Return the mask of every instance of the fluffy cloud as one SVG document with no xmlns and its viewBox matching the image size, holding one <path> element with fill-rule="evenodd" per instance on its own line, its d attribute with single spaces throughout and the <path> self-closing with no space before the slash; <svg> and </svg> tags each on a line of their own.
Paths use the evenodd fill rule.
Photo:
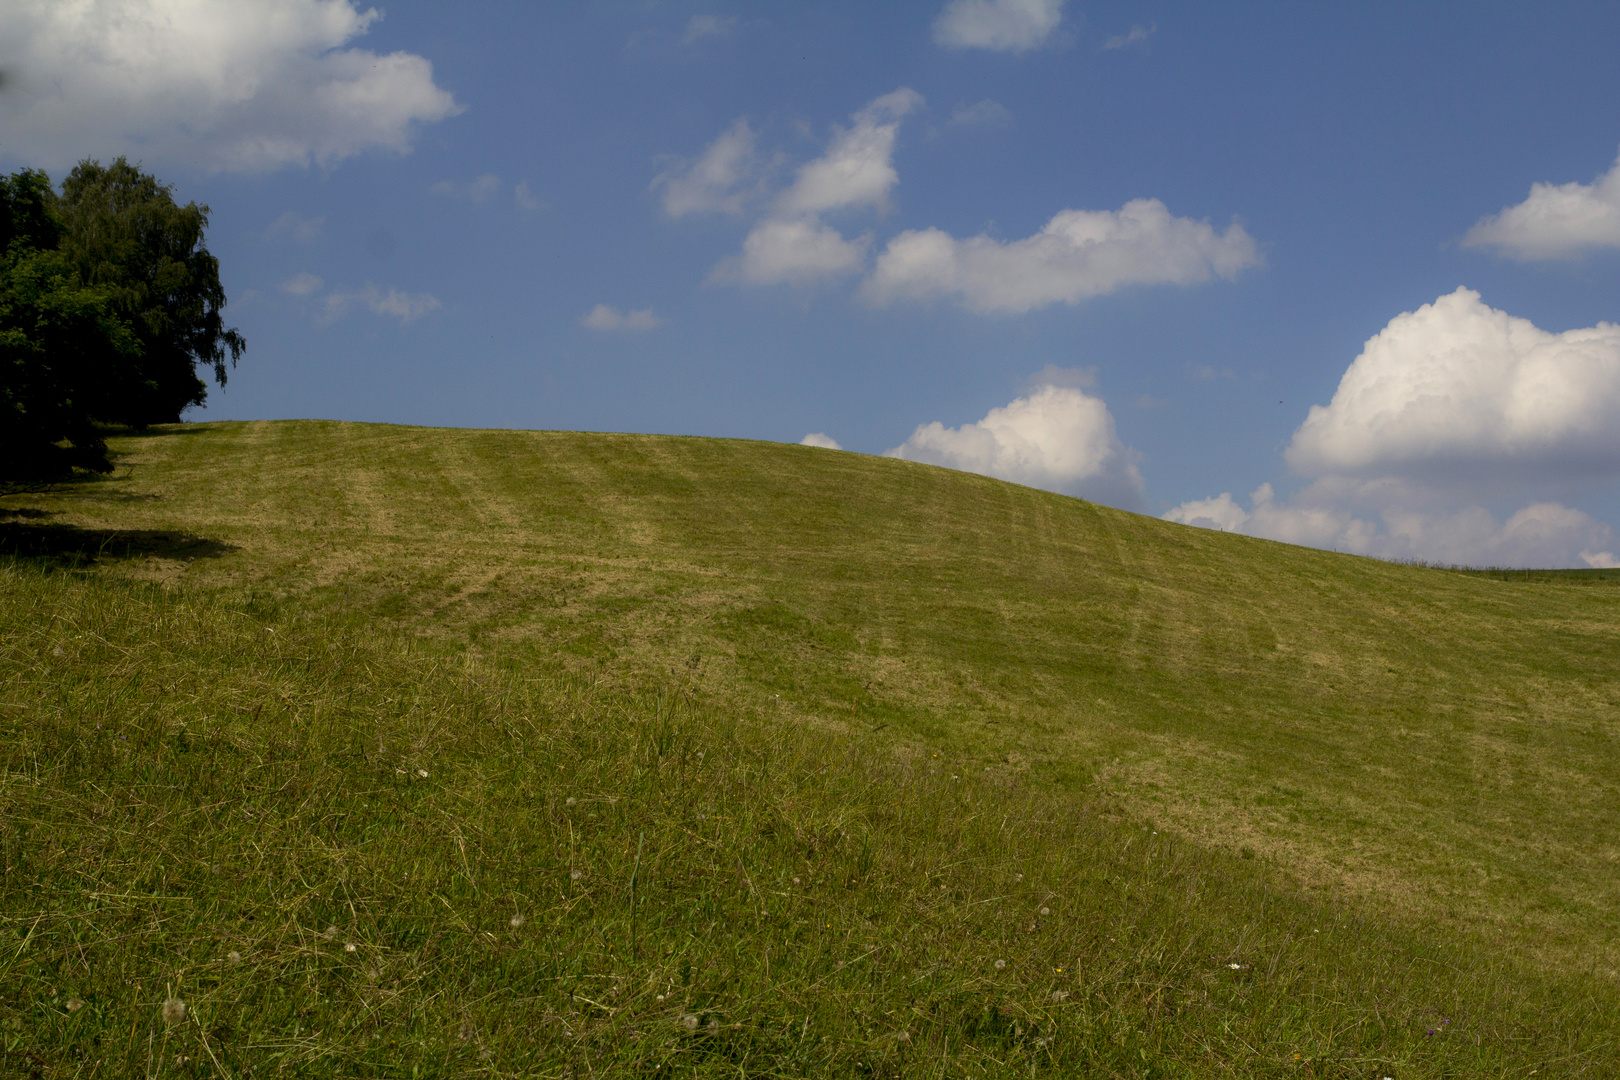
<svg viewBox="0 0 1620 1080">
<path fill-rule="evenodd" d="M 990 412 L 980 421 L 950 429 L 937 421 L 919 426 L 903 444 L 886 452 L 890 456 L 965 470 L 1128 508 L 1141 504 L 1143 482 L 1136 463 L 1137 455 L 1119 441 L 1111 414 L 1103 401 L 1072 387 L 1045 386 Z"/>
<path fill-rule="evenodd" d="M 758 176 L 760 164 L 755 148 L 755 134 L 745 118 L 739 118 L 694 161 L 683 161 L 655 177 L 650 186 L 652 191 L 662 188 L 665 211 L 674 218 L 700 211 L 741 212 L 748 197 L 756 192 L 749 184 Z"/>
<path fill-rule="evenodd" d="M 212 169 L 263 171 L 288 165 L 329 164 L 372 148 L 407 152 L 416 125 L 435 122 L 462 111 L 450 93 L 435 85 L 429 60 L 403 51 L 384 55 L 345 46 L 381 17 L 376 8 L 358 12 L 350 0 L 128 0 L 15 0 L 0 7 L 0 64 L 6 75 L 7 108 L 0 115 L 0 146 L 12 155 L 57 169 L 91 153 L 193 164 Z"/>
<path fill-rule="evenodd" d="M 835 229 L 812 217 L 792 219 L 767 219 L 754 227 L 745 239 L 741 256 L 723 262 L 711 273 L 711 280 L 718 282 L 733 281 L 756 285 L 781 284 L 808 285 L 818 280 L 858 272 L 864 264 L 869 238 L 846 239 Z"/>
<path fill-rule="evenodd" d="M 1063 0 L 950 0 L 933 25 L 934 42 L 944 47 L 955 49 L 980 48 L 997 51 L 1022 52 L 1041 45 L 1049 38 L 1061 21 Z"/>
<path fill-rule="evenodd" d="M 394 317 L 407 324 L 443 306 L 438 299 L 426 293 L 406 293 L 390 287 L 386 292 L 369 283 L 361 289 L 347 292 L 334 290 L 324 298 L 323 321 L 329 322 L 341 317 L 357 306 L 363 307 L 376 314 Z"/>
<path fill-rule="evenodd" d="M 655 316 L 651 308 L 621 312 L 607 304 L 598 304 L 581 319 L 581 325 L 591 329 L 602 331 L 615 331 L 622 330 L 637 331 L 650 330 L 662 325 L 662 320 Z"/>
<path fill-rule="evenodd" d="M 1525 260 L 1542 260 L 1574 257 L 1587 250 L 1620 247 L 1620 158 L 1608 172 L 1590 185 L 1534 183 L 1527 200 L 1477 222 L 1462 239 L 1463 246 L 1494 248 L 1505 256 Z"/>
<path fill-rule="evenodd" d="M 799 168 L 791 185 L 776 197 L 769 215 L 755 225 L 744 241 L 742 253 L 719 264 L 710 274 L 710 281 L 762 285 L 779 284 L 808 285 L 823 279 L 856 273 L 865 266 L 869 235 L 850 240 L 820 218 L 822 212 L 865 206 L 883 208 L 898 176 L 891 162 L 899 120 L 923 103 L 920 95 L 905 87 L 871 101 L 853 115 L 850 128 L 837 130 L 825 154 Z M 738 162 L 753 160 L 752 135 L 741 120 L 685 172 L 654 180 L 666 187 L 666 210 L 677 213 L 670 200 L 679 197 L 677 207 L 727 209 L 741 206 L 740 194 L 733 189 L 749 175 Z"/>
<path fill-rule="evenodd" d="M 1370 341 L 1345 373 L 1329 406 L 1313 406 L 1286 453 L 1289 466 L 1304 475 L 1494 477 L 1553 479 L 1576 473 L 1620 474 L 1620 326 L 1609 323 L 1555 334 L 1485 305 L 1477 292 L 1462 288 L 1414 311 L 1398 316 Z"/>
<path fill-rule="evenodd" d="M 806 214 L 863 205 L 885 208 L 889 191 L 899 180 L 891 159 L 900 120 L 924 102 L 920 94 L 904 87 L 874 100 L 854 114 L 851 128 L 837 132 L 825 155 L 801 167 L 792 186 L 777 199 L 777 210 L 784 214 Z"/>
<path fill-rule="evenodd" d="M 882 307 L 898 299 L 924 300 L 953 294 L 971 311 L 1021 313 L 1058 302 L 1070 304 L 1133 284 L 1195 284 L 1217 277 L 1228 279 L 1261 261 L 1253 239 L 1235 222 L 1221 234 L 1206 222 L 1174 217 L 1158 199 L 1136 199 L 1116 211 L 1065 210 L 1054 216 L 1038 234 L 1019 241 L 1002 242 L 983 235 L 961 241 L 936 228 L 905 231 L 890 241 L 861 290 L 869 303 Z"/>
<path fill-rule="evenodd" d="M 1422 507 L 1392 504 L 1372 513 L 1359 513 L 1333 498 L 1333 490 L 1314 485 L 1284 504 L 1278 501 L 1270 484 L 1264 484 L 1250 495 L 1251 509 L 1246 510 L 1227 492 L 1215 498 L 1185 502 L 1163 516 L 1170 521 L 1297 544 L 1393 559 L 1416 559 L 1445 564 L 1489 566 L 1606 567 L 1617 565 L 1612 528 L 1581 511 L 1553 502 L 1533 502 L 1500 521 L 1479 505 Z"/>
<path fill-rule="evenodd" d="M 800 441 L 800 445 L 837 450 L 843 450 L 842 446 L 834 439 L 824 433 L 808 433 Z"/>
<path fill-rule="evenodd" d="M 1555 334 L 1485 305 L 1476 292 L 1460 289 L 1412 312 L 1400 314 L 1368 342 L 1346 371 L 1330 405 L 1312 407 L 1285 454 L 1290 467 L 1313 481 L 1284 504 L 1267 483 L 1255 491 L 1246 510 L 1228 494 L 1184 503 L 1164 516 L 1172 521 L 1377 556 L 1484 565 L 1605 566 L 1615 563 L 1611 527 L 1576 509 L 1545 499 L 1546 492 L 1610 482 L 1620 474 L 1620 329 L 1610 323 Z M 1526 498 L 1534 499 L 1500 522 L 1479 501 Z"/>
</svg>

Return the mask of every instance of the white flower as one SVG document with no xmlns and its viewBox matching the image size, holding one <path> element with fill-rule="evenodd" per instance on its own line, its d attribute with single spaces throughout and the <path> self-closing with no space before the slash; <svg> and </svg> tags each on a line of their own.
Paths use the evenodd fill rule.
<svg viewBox="0 0 1620 1080">
<path fill-rule="evenodd" d="M 417 769 L 417 775 L 421 778 L 427 778 L 429 775 L 428 771 L 424 769 Z"/>
<path fill-rule="evenodd" d="M 1234 962 L 1227 965 L 1230 969 L 1235 970 L 1241 970 L 1242 965 Z"/>
</svg>

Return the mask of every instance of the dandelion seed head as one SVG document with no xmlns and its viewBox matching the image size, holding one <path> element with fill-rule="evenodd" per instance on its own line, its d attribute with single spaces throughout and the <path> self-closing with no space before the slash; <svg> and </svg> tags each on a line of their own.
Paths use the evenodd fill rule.
<svg viewBox="0 0 1620 1080">
<path fill-rule="evenodd" d="M 570 880 L 576 882 L 582 879 L 583 875 L 582 871 L 578 869 L 573 869 L 570 873 Z"/>
<path fill-rule="evenodd" d="M 233 965 L 241 964 L 242 956 L 238 951 L 233 950 L 228 953 L 226 958 L 229 963 Z"/>
<path fill-rule="evenodd" d="M 524 917 L 520 912 L 510 917 L 509 924 L 512 929 L 518 929 L 523 925 Z"/>
<path fill-rule="evenodd" d="M 1041 916 L 1049 916 L 1051 913 L 1050 908 L 1043 906 L 1039 912 Z"/>
<path fill-rule="evenodd" d="M 801 884 L 801 879 L 795 876 L 792 880 L 793 885 L 797 886 Z"/>
<path fill-rule="evenodd" d="M 707 1026 L 711 1032 L 718 1031 L 720 1025 L 718 1019 L 711 1017 Z"/>
<path fill-rule="evenodd" d="M 694 1030 L 697 1028 L 699 1019 L 697 1015 L 688 1013 L 682 1016 L 681 1022 L 684 1027 L 689 1030 Z"/>
<path fill-rule="evenodd" d="M 358 950 L 356 944 L 352 942 L 346 942 L 344 946 L 344 951 L 347 953 L 354 953 Z"/>
<path fill-rule="evenodd" d="M 327 939 L 331 939 L 333 937 L 339 932 L 337 927 L 330 923 L 323 933 L 322 936 Z"/>
<path fill-rule="evenodd" d="M 78 1011 L 85 1004 L 82 1000 L 75 998 L 69 998 L 65 1003 L 65 1007 L 69 1013 Z"/>
<path fill-rule="evenodd" d="M 997 959 L 994 964 L 995 970 L 1003 970 L 1006 966 L 1006 961 L 1003 959 Z"/>
<path fill-rule="evenodd" d="M 162 1017 L 167 1023 L 174 1024 L 180 1023 L 185 1019 L 186 1011 L 186 1006 L 184 1002 L 176 998 L 169 998 L 162 1003 Z"/>
<path fill-rule="evenodd" d="M 576 804 L 576 800 L 575 797 L 570 796 L 565 799 L 565 805 L 571 806 Z"/>
</svg>

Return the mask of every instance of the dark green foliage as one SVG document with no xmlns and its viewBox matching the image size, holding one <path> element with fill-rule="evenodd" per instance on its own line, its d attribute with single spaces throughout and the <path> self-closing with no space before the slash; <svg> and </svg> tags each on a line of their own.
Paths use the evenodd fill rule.
<svg viewBox="0 0 1620 1080">
<path fill-rule="evenodd" d="M 120 364 L 99 381 L 89 410 L 98 420 L 137 426 L 178 421 L 184 409 L 205 403 L 207 387 L 196 371 L 198 364 L 209 366 L 220 386 L 226 382 L 226 356 L 234 364 L 246 346 L 237 330 L 224 328 L 220 313 L 227 301 L 220 282 L 218 261 L 203 244 L 210 208 L 192 202 L 182 206 L 173 201 L 172 188 L 120 157 L 105 167 L 93 160 L 82 161 L 64 181 L 58 205 L 65 227 L 62 247 L 86 284 L 107 290 L 115 313 L 127 322 L 141 346 L 139 362 Z"/>
<path fill-rule="evenodd" d="M 141 350 L 133 335 L 113 314 L 109 292 L 84 284 L 69 259 L 58 248 L 63 226 L 53 210 L 49 178 L 42 172 L 27 170 L 0 179 L 0 485 L 58 480 L 77 468 L 105 472 L 110 468 L 104 443 L 91 422 L 90 402 L 106 372 L 137 364 Z"/>
</svg>

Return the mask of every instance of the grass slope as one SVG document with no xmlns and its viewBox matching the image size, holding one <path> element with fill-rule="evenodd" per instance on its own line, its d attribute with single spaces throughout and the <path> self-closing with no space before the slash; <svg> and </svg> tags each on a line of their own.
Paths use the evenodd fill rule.
<svg viewBox="0 0 1620 1080">
<path fill-rule="evenodd" d="M 411 1074 L 674 1068 L 746 1073 L 1093 1070 L 1099 1075 L 1603 1075 L 1616 1031 L 1616 584 L 1595 575 L 1516 581 L 1421 570 L 1194 530 L 964 474 L 811 448 L 710 440 L 283 423 L 188 426 L 118 444 L 130 467 L 113 480 L 31 499 L 0 537 L 27 558 L 5 576 L 6 911 L 19 941 L 7 980 L 7 1053 L 45 1075 L 120 1075 L 119 1066 Z M 186 986 L 197 1023 L 165 1025 L 153 1003 Z M 43 574 L 77 551 L 103 555 L 86 577 Z"/>
</svg>

